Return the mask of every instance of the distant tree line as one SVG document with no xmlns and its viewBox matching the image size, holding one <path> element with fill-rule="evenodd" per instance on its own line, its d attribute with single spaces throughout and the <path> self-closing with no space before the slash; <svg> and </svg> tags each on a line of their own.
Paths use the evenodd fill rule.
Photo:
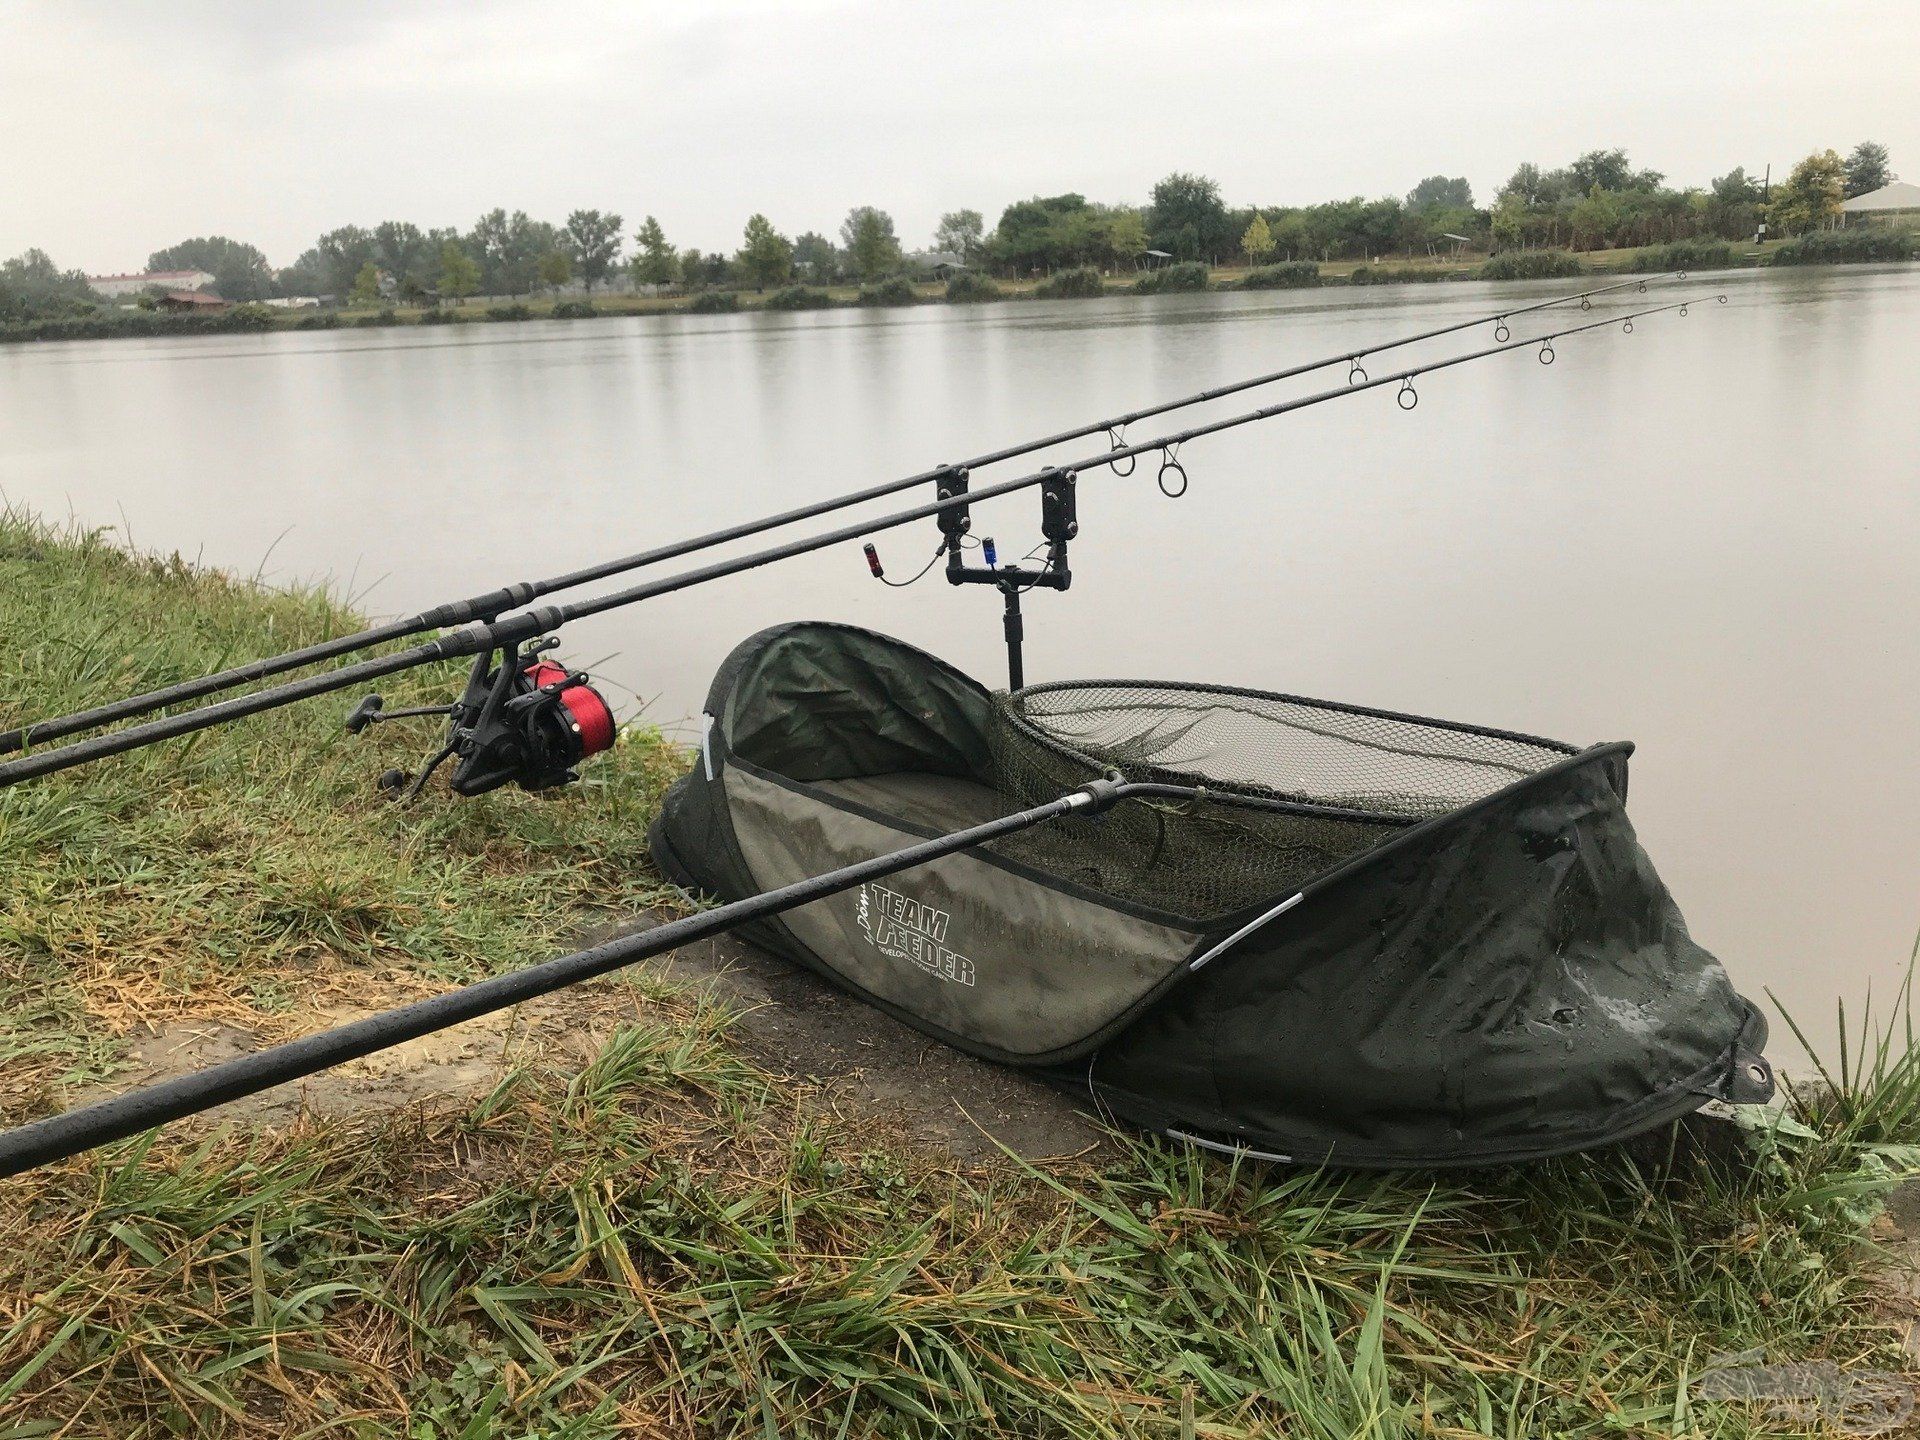
<svg viewBox="0 0 1920 1440">
<path fill-rule="evenodd" d="M 1595 249 L 1749 237 L 1764 219 L 1777 235 L 1802 235 L 1834 224 L 1842 199 L 1878 188 L 1894 178 L 1885 146 L 1865 141 L 1844 158 L 1830 148 L 1810 155 L 1769 192 L 1740 166 L 1700 187 L 1673 189 L 1660 172 L 1632 167 L 1624 149 L 1593 150 L 1558 168 L 1522 163 L 1482 209 L 1465 178 L 1429 175 L 1403 197 L 1352 198 L 1305 206 L 1227 206 L 1217 183 L 1199 174 L 1173 172 L 1153 187 L 1145 205 L 1098 204 L 1077 193 L 1033 197 L 1007 205 L 990 231 L 978 210 L 960 209 L 942 215 L 930 245 L 970 269 L 1007 277 L 1137 269 L 1150 262 L 1253 265 L 1421 255 L 1464 245 L 1478 250 Z M 198 269 L 213 275 L 215 292 L 238 303 L 282 295 L 323 296 L 359 306 L 456 304 L 473 295 L 519 297 L 577 286 L 590 294 L 622 272 L 636 285 L 697 291 L 720 287 L 769 288 L 857 283 L 869 287 L 902 273 L 908 261 L 891 215 L 875 206 L 852 208 L 833 238 L 810 230 L 789 238 L 763 213 L 750 216 L 733 253 L 675 247 L 659 220 L 648 214 L 629 236 L 620 213 L 576 209 L 558 226 L 519 211 L 490 210 L 465 231 L 394 221 L 336 228 L 278 272 L 259 248 L 218 235 L 185 240 L 149 255 L 150 271 Z M 99 305 L 80 273 L 61 271 L 44 252 L 33 250 L 0 265 L 0 323 L 69 315 Z"/>
</svg>

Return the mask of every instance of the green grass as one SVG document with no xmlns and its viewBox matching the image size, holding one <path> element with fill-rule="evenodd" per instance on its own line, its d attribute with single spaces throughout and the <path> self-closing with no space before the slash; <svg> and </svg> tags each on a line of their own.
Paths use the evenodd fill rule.
<svg viewBox="0 0 1920 1440">
<path fill-rule="evenodd" d="M 1740 1435 L 1776 1432 L 1763 1411 L 1696 1399 L 1689 1384 L 1716 1353 L 1900 1370 L 1862 1229 L 1920 1133 L 1920 1074 L 1903 1056 L 1904 1027 L 1857 1020 L 1826 1087 L 1780 1124 L 1758 1119 L 1751 1154 L 1718 1155 L 1662 1138 L 1625 1150 L 1470 1175 L 1357 1176 L 1246 1166 L 1130 1138 L 1097 1164 L 971 1166 L 875 1142 L 873 1129 L 747 1063 L 729 1038 L 734 1016 L 708 1003 L 647 987 L 588 1063 L 529 1048 L 474 1098 L 264 1126 L 186 1126 L 0 1184 L 0 1436 L 600 1437 L 673 1435 L 1290 1437 Z M 0 1046 L 11 1118 L 49 1108 L 75 1083 L 111 1072 L 134 1016 L 228 1014 L 275 1034 L 311 1028 L 315 993 L 474 976 L 559 949 L 587 902 L 620 909 L 651 898 L 643 824 L 674 759 L 656 740 L 633 736 L 568 793 L 387 807 L 367 782 L 418 747 L 397 725 L 349 742 L 324 702 L 0 793 Z M 324 596 L 267 594 L 15 515 L 0 520 L 0 724 L 350 627 L 355 620 Z"/>
</svg>

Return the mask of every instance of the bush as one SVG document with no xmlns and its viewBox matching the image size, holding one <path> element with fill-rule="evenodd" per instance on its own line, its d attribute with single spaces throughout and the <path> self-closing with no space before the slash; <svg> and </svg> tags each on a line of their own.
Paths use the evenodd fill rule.
<svg viewBox="0 0 1920 1440">
<path fill-rule="evenodd" d="M 358 316 L 353 322 L 355 326 L 363 328 L 392 326 L 398 323 L 396 313 L 392 308 L 383 308 L 376 313 Z"/>
<path fill-rule="evenodd" d="M 333 311 L 320 311 L 301 316 L 295 323 L 294 328 L 301 330 L 330 330 L 340 328 L 342 321 L 340 315 Z"/>
<path fill-rule="evenodd" d="M 732 313 L 739 309 L 738 295 L 730 291 L 707 290 L 695 295 L 687 307 L 688 314 L 709 314 Z"/>
<path fill-rule="evenodd" d="M 1238 283 L 1238 288 L 1245 290 L 1258 290 L 1314 287 L 1323 283 L 1319 265 L 1310 261 L 1278 263 L 1253 269 Z"/>
<path fill-rule="evenodd" d="M 1348 283 L 1355 285 L 1372 285 L 1434 282 L 1450 279 L 1450 272 L 1436 267 L 1395 267 L 1360 265 L 1348 276 Z"/>
<path fill-rule="evenodd" d="M 894 276 L 860 287 L 857 303 L 862 306 L 883 307 L 909 306 L 918 303 L 919 295 L 911 281 L 906 276 Z"/>
<path fill-rule="evenodd" d="M 1732 244 L 1723 240 L 1690 239 L 1647 249 L 1637 254 L 1627 268 L 1638 273 L 1727 268 L 1735 263 Z"/>
<path fill-rule="evenodd" d="M 522 302 L 509 304 L 488 306 L 484 313 L 487 320 L 494 322 L 514 322 L 533 319 L 533 313 L 530 307 Z"/>
<path fill-rule="evenodd" d="M 999 287 L 986 277 L 970 271 L 962 271 L 951 276 L 947 284 L 944 298 L 947 303 L 974 303 L 998 299 L 1002 296 Z"/>
<path fill-rule="evenodd" d="M 1209 268 L 1201 262 L 1189 261 L 1166 266 L 1146 273 L 1133 286 L 1134 293 L 1145 295 L 1202 292 L 1210 288 Z"/>
<path fill-rule="evenodd" d="M 1485 280 L 1513 280 L 1573 277 L 1586 273 L 1579 260 L 1566 250 L 1542 250 L 1510 251 L 1493 256 L 1480 267 L 1477 278 Z"/>
<path fill-rule="evenodd" d="M 1099 271 L 1092 267 L 1081 267 L 1057 273 L 1037 285 L 1033 292 L 1036 298 L 1048 299 L 1063 298 L 1072 299 L 1101 297 L 1106 293 L 1104 281 Z"/>
<path fill-rule="evenodd" d="M 555 302 L 550 311 L 550 317 L 556 319 L 576 319 L 593 318 L 599 313 L 589 300 L 566 300 Z"/>
<path fill-rule="evenodd" d="M 449 325 L 459 323 L 459 318 L 454 311 L 438 308 L 432 308 L 422 312 L 418 323 L 422 325 Z"/>
<path fill-rule="evenodd" d="M 135 308 L 97 309 L 17 323 L 0 329 L 0 340 L 50 340 L 180 336 L 262 332 L 274 327 L 274 311 L 269 307 L 249 302 L 218 313 L 181 313 Z"/>
<path fill-rule="evenodd" d="M 802 285 L 791 285 L 774 292 L 764 303 L 764 308 L 779 311 L 799 311 L 826 308 L 833 306 L 833 299 L 826 291 Z"/>
<path fill-rule="evenodd" d="M 1786 243 L 1771 256 L 1769 264 L 1790 266 L 1846 263 L 1907 261 L 1916 258 L 1916 242 L 1912 231 L 1890 227 L 1865 226 L 1853 229 L 1809 233 Z"/>
</svg>

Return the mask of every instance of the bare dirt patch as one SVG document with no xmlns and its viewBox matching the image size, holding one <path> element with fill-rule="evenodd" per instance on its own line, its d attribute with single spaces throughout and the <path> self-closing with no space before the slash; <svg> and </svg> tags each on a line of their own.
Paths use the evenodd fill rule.
<svg viewBox="0 0 1920 1440">
<path fill-rule="evenodd" d="M 729 1039 L 750 1062 L 798 1087 L 805 1105 L 826 1112 L 877 1142 L 941 1152 L 962 1165 L 992 1160 L 1003 1146 L 1030 1160 L 1097 1152 L 1107 1142 L 1097 1121 L 1060 1093 L 1009 1069 L 974 1060 L 901 1024 L 797 966 L 746 945 L 720 939 L 676 951 L 630 973 L 667 990 L 704 994 L 738 1012 Z M 513 1065 L 531 1060 L 568 1065 L 583 1064 L 620 1024 L 662 1015 L 672 1003 L 648 997 L 650 989 L 612 979 L 572 989 L 405 1044 L 223 1107 L 215 1118 L 286 1122 L 304 1114 L 331 1117 L 434 1104 L 469 1102 L 489 1092 Z M 348 1022 L 433 992 L 427 987 L 370 977 L 353 1007 L 332 1003 L 243 1023 L 229 1008 L 203 1018 L 176 1016 L 130 1027 L 127 1069 L 72 1098 L 77 1105 L 188 1073 L 299 1034 Z M 644 917 L 581 937 L 585 945 L 644 928 L 657 917 Z M 342 987 L 327 986 L 326 1000 L 334 1001 Z"/>
</svg>

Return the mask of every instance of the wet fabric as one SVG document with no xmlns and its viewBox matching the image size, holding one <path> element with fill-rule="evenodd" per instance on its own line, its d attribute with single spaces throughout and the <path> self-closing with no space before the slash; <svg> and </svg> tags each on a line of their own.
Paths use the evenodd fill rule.
<svg viewBox="0 0 1920 1440">
<path fill-rule="evenodd" d="M 1368 811 L 1342 810 L 1325 853 L 1282 883 L 1237 851 L 1245 830 L 1184 829 L 1179 864 L 1234 877 L 1232 891 L 1154 884 L 1140 840 L 1184 823 L 1186 814 L 1049 822 L 1045 845 L 1003 845 L 954 856 L 760 924 L 751 937 L 815 969 L 895 1016 L 981 1057 L 1024 1066 L 1136 1123 L 1208 1144 L 1362 1166 L 1463 1164 L 1529 1158 L 1616 1140 L 1717 1098 L 1759 1099 L 1771 1091 L 1762 1020 L 1690 934 L 1625 815 L 1627 745 L 1587 748 L 1248 691 L 1204 709 L 1294 727 L 1307 714 L 1322 747 L 1330 713 L 1345 730 L 1390 734 L 1396 751 L 1425 731 L 1473 734 L 1473 763 L 1515 771 L 1465 784 L 1457 755 L 1443 754 L 1447 799 L 1371 783 Z M 856 627 L 800 622 L 751 637 L 726 660 L 708 697 L 708 738 L 690 773 L 669 791 L 651 841 L 671 878 L 731 901 L 1050 798 L 1017 793 L 1003 762 L 1005 715 L 1061 712 L 1056 685 L 999 697 L 927 653 Z M 1201 765 L 1194 726 L 1153 752 L 1158 775 Z M 1318 797 L 1294 793 L 1258 821 L 1268 833 L 1296 810 L 1319 825 Z M 1187 914 L 1170 904 L 1199 894 L 1214 908 Z M 1311 774 L 1334 773 L 1319 750 Z M 1336 778 L 1358 795 L 1346 764 Z"/>
</svg>

